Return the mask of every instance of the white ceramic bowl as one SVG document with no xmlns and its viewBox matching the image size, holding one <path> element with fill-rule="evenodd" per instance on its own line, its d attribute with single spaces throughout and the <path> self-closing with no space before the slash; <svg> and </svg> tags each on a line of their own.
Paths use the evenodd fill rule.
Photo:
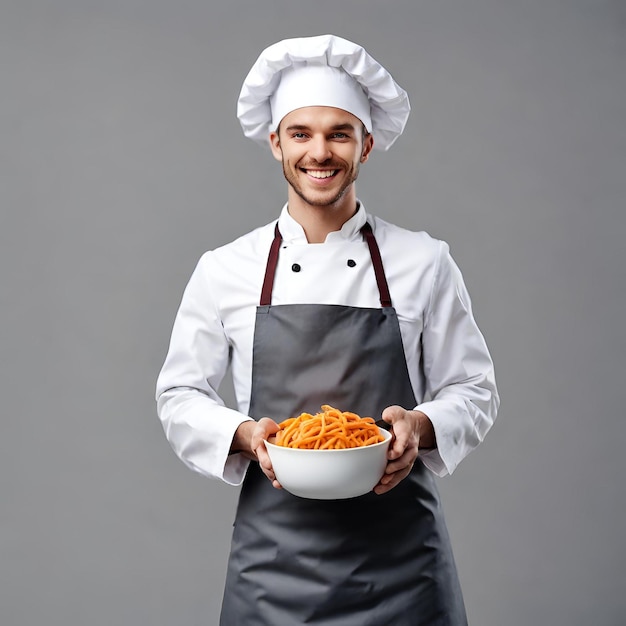
<svg viewBox="0 0 626 626">
<path fill-rule="evenodd" d="M 279 446 L 266 441 L 266 447 L 277 479 L 285 489 L 296 496 L 313 499 L 341 499 L 350 498 L 366 494 L 378 483 L 384 472 L 387 462 L 387 453 L 391 438 L 391 432 L 379 429 L 385 438 L 383 442 L 362 447 L 336 450 L 315 450 L 291 448 Z"/>
</svg>

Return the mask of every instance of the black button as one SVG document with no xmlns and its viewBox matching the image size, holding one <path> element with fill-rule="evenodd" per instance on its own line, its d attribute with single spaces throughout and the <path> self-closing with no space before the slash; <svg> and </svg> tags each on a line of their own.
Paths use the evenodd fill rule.
<svg viewBox="0 0 626 626">
<path fill-rule="evenodd" d="M 291 268 L 293 272 L 300 272 L 301 268 L 300 264 L 294 263 Z"/>
<path fill-rule="evenodd" d="M 354 267 L 356 266 L 356 262 L 352 259 L 349 259 L 347 262 L 348 267 Z"/>
</svg>

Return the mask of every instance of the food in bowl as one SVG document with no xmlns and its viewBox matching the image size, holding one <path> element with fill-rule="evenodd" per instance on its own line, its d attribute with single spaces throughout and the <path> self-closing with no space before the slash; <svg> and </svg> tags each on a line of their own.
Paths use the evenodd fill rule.
<svg viewBox="0 0 626 626">
<path fill-rule="evenodd" d="M 298 429 L 301 435 L 300 442 L 308 447 L 301 447 L 278 445 L 273 436 L 265 444 L 276 478 L 285 490 L 296 496 L 305 498 L 326 500 L 351 498 L 366 494 L 374 488 L 384 473 L 387 462 L 387 453 L 392 434 L 377 427 L 367 419 L 364 427 L 360 425 L 352 429 L 357 431 L 363 428 L 363 433 L 358 437 L 359 444 L 352 447 L 340 447 L 346 443 L 332 438 L 322 443 L 321 431 L 316 435 L 303 436 L 307 431 Z M 348 423 L 356 426 L 357 420 L 342 412 L 325 405 L 321 408 L 323 414 L 338 412 L 342 415 L 334 415 L 350 435 Z M 286 420 L 280 424 L 286 424 L 278 438 L 285 443 L 289 441 L 284 434 L 293 422 Z M 326 420 L 326 433 L 333 432 L 329 424 L 334 427 L 335 419 Z M 315 442 L 307 440 L 315 436 Z M 344 424 L 341 416 L 346 419 Z"/>
<path fill-rule="evenodd" d="M 383 437 L 371 417 L 361 417 L 354 413 L 341 411 L 329 405 L 321 405 L 322 412 L 312 415 L 308 413 L 303 413 L 295 418 L 290 418 L 280 423 L 280 430 L 276 434 L 275 444 L 280 446 L 303 449 L 343 449 L 360 447 L 384 441 Z"/>
</svg>

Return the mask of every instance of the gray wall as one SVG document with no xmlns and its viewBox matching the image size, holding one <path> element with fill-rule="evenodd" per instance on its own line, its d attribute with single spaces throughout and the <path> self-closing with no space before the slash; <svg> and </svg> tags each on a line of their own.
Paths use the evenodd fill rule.
<svg viewBox="0 0 626 626">
<path fill-rule="evenodd" d="M 273 219 L 285 197 L 284 181 L 274 160 L 242 136 L 233 110 L 241 82 L 261 48 L 281 38 L 332 32 L 358 41 L 390 68 L 412 97 L 413 111 L 406 132 L 389 153 L 374 156 L 363 169 L 357 190 L 371 212 L 412 229 L 425 229 L 449 242 L 473 296 L 476 315 L 492 350 L 503 400 L 499 420 L 484 442 L 441 487 L 472 626 L 575 626 L 623 624 L 626 614 L 624 478 L 625 299 L 626 87 L 626 8 L 619 0 L 486 0 L 258 2 L 111 0 L 2 0 L 0 7 L 0 227 L 2 415 L 0 467 L 0 623 L 8 626 L 215 625 L 237 491 L 190 473 L 170 451 L 156 417 L 153 390 L 182 290 L 201 252 Z"/>
</svg>

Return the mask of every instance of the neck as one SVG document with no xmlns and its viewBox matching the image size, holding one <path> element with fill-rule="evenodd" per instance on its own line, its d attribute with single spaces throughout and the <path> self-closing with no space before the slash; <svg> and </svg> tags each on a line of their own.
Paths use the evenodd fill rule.
<svg viewBox="0 0 626 626">
<path fill-rule="evenodd" d="M 288 196 L 288 213 L 303 227 L 308 243 L 323 243 L 330 232 L 338 231 L 349 219 L 355 215 L 357 208 L 356 195 L 347 193 L 338 203 L 330 205 L 311 205 L 305 201 L 290 188 Z"/>
</svg>

